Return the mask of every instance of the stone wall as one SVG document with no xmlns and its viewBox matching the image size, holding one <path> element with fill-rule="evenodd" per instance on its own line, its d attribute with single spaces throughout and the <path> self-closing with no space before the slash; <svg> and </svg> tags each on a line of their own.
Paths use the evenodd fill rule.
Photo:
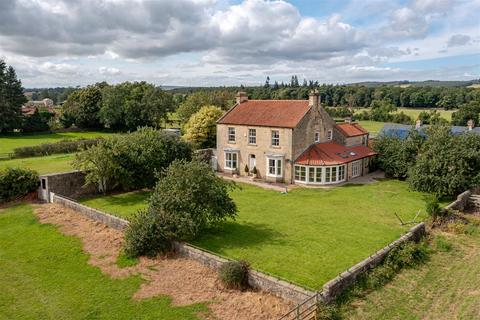
<svg viewBox="0 0 480 320">
<path fill-rule="evenodd" d="M 285 281 L 260 272 L 255 270 L 249 270 L 248 282 L 253 288 L 265 291 L 273 294 L 295 303 L 299 303 L 316 294 L 315 292 L 306 290 L 300 287 Z M 52 193 L 52 202 L 56 203 L 71 209 L 91 219 L 102 223 L 115 229 L 122 230 L 127 226 L 129 222 L 125 220 L 81 204 L 73 200 Z M 213 269 L 218 270 L 222 265 L 229 260 L 182 242 L 174 242 L 174 250 L 179 256 L 183 256 L 199 262 Z"/>
<path fill-rule="evenodd" d="M 458 210 L 462 211 L 466 209 L 468 204 L 468 201 L 472 193 L 470 190 L 468 190 L 464 192 L 457 196 L 456 200 L 451 203 L 447 206 L 444 208 L 447 210 Z"/>
<path fill-rule="evenodd" d="M 72 172 L 48 174 L 49 175 L 41 175 L 40 178 L 39 198 L 48 201 L 50 192 L 68 197 L 75 198 L 87 194 L 93 194 L 98 192 L 94 185 L 85 186 L 85 174 L 80 171 L 72 171 Z"/>
<path fill-rule="evenodd" d="M 122 230 L 128 225 L 128 221 L 103 212 L 93 208 L 86 206 L 75 201 L 59 195 L 53 193 L 51 196 L 51 202 L 56 203 L 68 208 L 72 209 L 77 212 L 93 220 L 98 221 L 110 227 L 118 230 Z"/>
<path fill-rule="evenodd" d="M 410 229 L 408 233 L 407 233 L 361 262 L 348 269 L 335 278 L 326 283 L 323 287 L 321 294 L 324 300 L 327 302 L 333 301 L 338 295 L 346 289 L 352 286 L 357 278 L 365 272 L 381 263 L 388 253 L 394 248 L 407 241 L 418 241 L 425 233 L 425 224 L 422 222 Z"/>
</svg>

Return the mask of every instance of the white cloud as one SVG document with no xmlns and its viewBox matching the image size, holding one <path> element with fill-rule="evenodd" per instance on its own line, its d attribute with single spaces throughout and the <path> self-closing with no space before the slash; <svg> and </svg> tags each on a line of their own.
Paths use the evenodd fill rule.
<svg viewBox="0 0 480 320">
<path fill-rule="evenodd" d="M 40 86 L 44 83 L 83 84 L 106 79 L 112 82 L 139 79 L 149 80 L 162 84 L 208 85 L 219 84 L 260 83 L 268 75 L 286 78 L 293 73 L 311 79 L 329 81 L 346 81 L 370 75 L 379 77 L 406 76 L 419 77 L 420 73 L 404 73 L 400 70 L 381 67 L 383 63 L 479 53 L 478 23 L 474 19 L 480 7 L 480 1 L 451 0 L 371 1 L 352 1 L 343 12 L 317 16 L 317 12 L 303 14 L 291 3 L 280 0 L 244 0 L 232 6 L 227 0 L 177 0 L 173 1 L 123 0 L 74 1 L 70 0 L 13 0 L 0 2 L 0 54 L 15 66 L 26 84 Z"/>
<path fill-rule="evenodd" d="M 98 70 L 100 74 L 105 75 L 109 75 L 111 76 L 116 75 L 120 75 L 121 73 L 122 72 L 118 69 L 113 67 L 100 67 Z"/>
</svg>

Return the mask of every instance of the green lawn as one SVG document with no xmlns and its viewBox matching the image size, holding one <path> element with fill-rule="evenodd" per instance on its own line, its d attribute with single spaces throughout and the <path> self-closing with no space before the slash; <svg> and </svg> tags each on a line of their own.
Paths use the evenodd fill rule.
<svg viewBox="0 0 480 320">
<path fill-rule="evenodd" d="M 132 299 L 133 294 L 139 289 L 142 281 L 139 277 L 133 276 L 120 280 L 111 278 L 101 272 L 99 268 L 88 264 L 89 255 L 82 251 L 82 242 L 77 238 L 62 235 L 53 225 L 43 225 L 39 223 L 28 205 L 20 205 L 0 211 L 0 285 L 1 289 L 0 300 L 0 319 L 7 319 L 173 319 L 198 319 L 197 314 L 206 311 L 206 306 L 201 304 L 182 307 L 172 307 L 169 298 L 164 296 L 138 301 Z"/>
<path fill-rule="evenodd" d="M 0 170 L 9 167 L 17 167 L 28 168 L 36 171 L 40 174 L 44 174 L 62 172 L 66 172 L 74 170 L 71 163 L 75 156 L 74 154 L 60 154 L 48 156 L 38 157 L 24 158 L 18 159 L 4 160 L 0 161 Z"/>
<path fill-rule="evenodd" d="M 100 197 L 88 198 L 80 199 L 79 202 L 84 204 L 90 207 L 95 208 L 99 210 L 111 213 L 119 217 L 127 219 L 137 211 L 146 207 L 148 199 L 150 196 L 150 192 L 146 191 L 137 191 L 120 194 L 117 194 L 104 197 Z"/>
<path fill-rule="evenodd" d="M 413 120 L 417 119 L 419 114 L 424 111 L 430 112 L 433 109 L 425 108 L 397 108 L 397 113 L 403 112 L 404 113 L 410 116 Z M 452 113 L 456 111 L 457 110 L 437 110 L 437 112 L 439 112 L 442 117 L 449 121 L 451 121 Z M 356 109 L 355 113 L 359 113 L 363 111 L 369 111 L 372 109 L 366 108 L 359 108 L 361 109 Z"/>
<path fill-rule="evenodd" d="M 447 240 L 453 245 L 453 249 L 449 252 L 438 251 L 432 254 L 430 260 L 424 265 L 417 268 L 404 270 L 385 286 L 368 294 L 364 298 L 355 300 L 344 308 L 345 319 L 403 319 L 407 320 L 424 319 L 448 320 L 453 319 L 480 319 L 480 235 L 446 235 Z"/>
<path fill-rule="evenodd" d="M 407 230 L 399 224 L 393 212 L 397 212 L 404 220 L 412 219 L 419 210 L 424 208 L 423 194 L 409 191 L 406 183 L 394 180 L 386 180 L 370 185 L 349 185 L 328 190 L 303 188 L 294 189 L 289 194 L 285 194 L 248 185 L 243 185 L 231 194 L 239 209 L 239 215 L 236 221 L 229 221 L 212 230 L 192 244 L 234 259 L 245 259 L 255 268 L 312 288 L 317 289 L 341 272 L 397 238 Z M 125 217 L 145 205 L 148 194 L 147 192 L 118 195 L 83 202 L 110 213 Z"/>
<path fill-rule="evenodd" d="M 359 121 L 355 121 L 357 122 L 371 134 L 376 135 L 378 134 L 383 127 L 385 123 L 384 122 L 380 122 L 365 120 L 361 120 Z"/>
<path fill-rule="evenodd" d="M 39 145 L 39 144 L 55 142 L 65 139 L 91 138 L 102 137 L 106 137 L 111 135 L 114 133 L 102 132 L 67 132 L 65 133 L 52 133 L 40 134 L 24 135 L 4 136 L 0 136 L 0 153 L 8 153 L 13 152 L 14 148 L 22 147 Z"/>
</svg>

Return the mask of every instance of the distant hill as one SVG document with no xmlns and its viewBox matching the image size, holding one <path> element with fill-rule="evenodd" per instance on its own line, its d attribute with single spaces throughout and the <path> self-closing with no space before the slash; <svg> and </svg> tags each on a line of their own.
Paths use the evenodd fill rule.
<svg viewBox="0 0 480 320">
<path fill-rule="evenodd" d="M 412 86 L 417 87 L 476 87 L 480 84 L 480 79 L 473 79 L 475 80 L 461 81 L 443 81 L 437 80 L 415 81 L 410 81 L 406 80 L 400 81 L 393 81 L 385 82 L 369 81 L 347 84 L 345 85 L 351 85 L 371 87 L 390 86 L 408 87 Z"/>
</svg>

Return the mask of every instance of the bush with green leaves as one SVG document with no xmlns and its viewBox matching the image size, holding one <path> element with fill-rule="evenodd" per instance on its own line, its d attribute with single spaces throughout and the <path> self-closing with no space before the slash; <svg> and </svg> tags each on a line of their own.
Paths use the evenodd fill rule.
<svg viewBox="0 0 480 320">
<path fill-rule="evenodd" d="M 249 266 L 247 262 L 243 261 L 230 261 L 225 263 L 220 267 L 219 272 L 219 277 L 222 283 L 228 288 L 232 289 L 243 290 L 248 287 L 248 274 Z"/>
<path fill-rule="evenodd" d="M 424 141 L 424 138 L 420 136 L 416 130 L 411 130 L 407 138 L 403 139 L 382 135 L 378 137 L 373 146 L 378 155 L 375 160 L 377 166 L 384 171 L 387 176 L 402 179 L 406 179 L 407 177 L 408 171 L 415 163 L 418 152 Z"/>
<path fill-rule="evenodd" d="M 235 218 L 237 214 L 237 208 L 229 193 L 236 185 L 217 176 L 209 164 L 198 161 L 175 160 L 162 174 L 149 201 L 149 209 L 159 215 L 164 233 L 168 238 L 186 240 L 194 238 L 199 235 L 201 231 L 208 227 L 213 226 L 229 218 Z"/>
<path fill-rule="evenodd" d="M 14 156 L 15 158 L 19 158 L 41 156 L 49 155 L 54 154 L 60 154 L 76 152 L 82 149 L 84 149 L 97 144 L 101 138 L 95 139 L 79 139 L 75 140 L 67 139 L 52 143 L 46 143 L 35 146 L 20 147 L 13 150 Z"/>
<path fill-rule="evenodd" d="M 143 127 L 132 133 L 112 137 L 102 140 L 97 144 L 77 154 L 73 165 L 78 169 L 85 171 L 87 183 L 99 186 L 102 192 L 118 187 L 125 190 L 147 188 L 154 187 L 156 180 L 155 175 L 167 167 L 176 159 L 182 159 L 191 160 L 192 152 L 190 145 L 182 140 L 177 136 L 147 127 Z"/>
<path fill-rule="evenodd" d="M 408 171 L 408 181 L 413 190 L 425 192 L 435 193 L 439 196 L 453 196 L 473 187 L 480 185 L 480 135 L 469 132 L 457 135 L 452 135 L 450 127 L 446 126 L 432 126 L 427 131 L 427 138 L 425 142 L 421 147 L 415 162 Z"/>
<path fill-rule="evenodd" d="M 31 192 L 36 191 L 39 186 L 39 177 L 37 172 L 28 169 L 18 168 L 8 168 L 0 171 L 0 203 L 9 201 L 20 198 L 26 195 Z"/>
<path fill-rule="evenodd" d="M 124 252 L 127 257 L 132 257 L 147 256 L 151 257 L 155 256 L 159 253 L 165 253 L 171 251 L 172 245 L 170 241 L 163 234 L 158 215 L 148 210 L 141 210 L 136 213 L 131 220 L 125 231 L 125 235 Z"/>
<path fill-rule="evenodd" d="M 442 212 L 442 208 L 440 206 L 438 198 L 434 193 L 433 195 L 427 196 L 425 200 L 426 202 L 426 210 L 427 214 L 435 220 L 438 216 L 440 216 Z"/>
</svg>

